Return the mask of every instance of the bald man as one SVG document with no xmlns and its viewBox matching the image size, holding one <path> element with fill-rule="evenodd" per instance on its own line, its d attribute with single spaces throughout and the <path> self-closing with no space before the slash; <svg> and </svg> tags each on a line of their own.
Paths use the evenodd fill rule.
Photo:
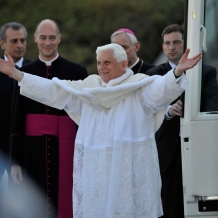
<svg viewBox="0 0 218 218">
<path fill-rule="evenodd" d="M 31 218 L 36 217 L 48 217 L 56 218 L 59 216 L 66 218 L 72 218 L 72 170 L 74 141 L 77 129 L 76 125 L 63 110 L 55 109 L 36 102 L 20 95 L 18 86 L 14 93 L 12 118 L 11 151 L 11 174 L 14 182 L 25 186 L 28 178 L 35 183 L 43 195 L 43 201 L 40 200 L 40 209 L 30 214 Z M 87 76 L 87 70 L 82 66 L 65 59 L 59 55 L 58 50 L 59 43 L 61 42 L 61 34 L 57 23 L 48 19 L 42 21 L 38 24 L 34 35 L 34 39 L 38 47 L 39 53 L 39 58 L 34 61 L 20 70 L 26 72 L 42 77 L 50 79 L 56 77 L 60 79 L 73 80 L 84 80 Z M 37 201 L 32 202 L 36 205 Z"/>
</svg>

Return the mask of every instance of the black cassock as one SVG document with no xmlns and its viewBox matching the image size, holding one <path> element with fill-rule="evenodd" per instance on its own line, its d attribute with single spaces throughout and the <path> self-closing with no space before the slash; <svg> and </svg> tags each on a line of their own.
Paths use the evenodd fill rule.
<svg viewBox="0 0 218 218">
<path fill-rule="evenodd" d="M 71 120 L 64 110 L 60 110 L 49 107 L 20 95 L 19 92 L 20 88 L 16 86 L 13 95 L 13 107 L 11 127 L 10 148 L 11 160 L 11 164 L 17 164 L 21 166 L 23 171 L 23 183 L 22 185 L 25 191 L 25 183 L 28 177 L 39 189 L 43 194 L 43 198 L 38 201 L 36 195 L 29 193 L 27 210 L 31 210 L 32 205 L 38 206 L 37 211 L 32 212 L 28 211 L 31 217 L 63 217 L 65 218 L 72 217 L 72 175 L 74 142 L 77 128 L 76 124 Z M 50 79 L 56 77 L 60 79 L 73 80 L 84 80 L 88 75 L 85 67 L 67 60 L 59 56 L 56 60 L 53 61 L 51 66 L 47 66 L 39 59 L 19 69 L 24 72 L 33 74 L 42 77 Z"/>
<path fill-rule="evenodd" d="M 138 63 L 131 69 L 134 73 L 134 74 L 139 73 L 145 73 L 150 69 L 156 66 L 153 65 L 148 63 L 147 63 L 140 59 Z"/>
</svg>

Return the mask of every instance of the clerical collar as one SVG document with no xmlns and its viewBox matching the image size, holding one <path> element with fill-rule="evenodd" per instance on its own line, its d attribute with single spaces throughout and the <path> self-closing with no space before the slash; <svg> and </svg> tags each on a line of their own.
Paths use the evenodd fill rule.
<svg viewBox="0 0 218 218">
<path fill-rule="evenodd" d="M 169 61 L 169 63 L 172 68 L 172 69 L 177 67 L 178 66 L 173 63 Z"/>
<path fill-rule="evenodd" d="M 22 56 L 21 58 L 18 62 L 14 63 L 14 64 L 20 68 L 22 67 L 22 65 L 24 58 Z M 4 54 L 4 59 L 7 60 L 8 60 L 6 56 Z"/>
<path fill-rule="evenodd" d="M 39 59 L 43 62 L 44 62 L 46 66 L 51 66 L 53 61 L 55 61 L 59 56 L 59 54 L 57 54 L 57 56 L 53 59 L 49 61 L 45 61 L 41 59 L 40 55 L 39 54 Z"/>
<path fill-rule="evenodd" d="M 134 64 L 127 68 L 132 69 L 139 61 L 139 57 Z"/>
<path fill-rule="evenodd" d="M 129 76 L 134 75 L 133 71 L 132 70 L 127 68 L 124 74 L 121 76 L 117 78 L 111 80 L 107 83 L 105 83 L 102 79 L 102 86 L 105 87 L 110 87 L 115 86 L 119 84 L 129 77 Z"/>
</svg>

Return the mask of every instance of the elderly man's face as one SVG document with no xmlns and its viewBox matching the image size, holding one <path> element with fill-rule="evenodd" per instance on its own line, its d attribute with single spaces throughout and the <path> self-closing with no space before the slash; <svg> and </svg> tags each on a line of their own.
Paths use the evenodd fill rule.
<svg viewBox="0 0 218 218">
<path fill-rule="evenodd" d="M 99 75 L 104 82 L 107 83 L 111 80 L 121 76 L 125 71 L 126 68 L 128 64 L 128 61 L 126 61 L 118 62 L 113 56 L 113 51 L 109 50 L 105 50 L 107 51 L 102 51 L 97 58 L 97 67 Z"/>
<path fill-rule="evenodd" d="M 136 61 L 138 57 L 137 58 L 137 53 L 140 47 L 140 43 L 138 42 L 134 45 L 133 46 L 129 38 L 126 34 L 127 33 L 121 33 L 116 35 L 112 38 L 112 43 L 114 43 L 118 44 L 124 48 L 127 54 L 128 60 L 128 66 L 129 66 L 133 65 Z"/>
</svg>

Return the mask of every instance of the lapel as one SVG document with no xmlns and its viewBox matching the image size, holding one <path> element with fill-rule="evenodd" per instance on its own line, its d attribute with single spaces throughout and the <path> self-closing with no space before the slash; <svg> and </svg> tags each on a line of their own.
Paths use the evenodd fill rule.
<svg viewBox="0 0 218 218">
<path fill-rule="evenodd" d="M 165 71 L 166 69 L 165 74 L 172 69 L 172 68 L 169 63 L 168 61 L 165 65 Z"/>
<path fill-rule="evenodd" d="M 23 60 L 22 66 L 23 66 L 31 62 L 31 61 L 25 58 Z"/>
</svg>

